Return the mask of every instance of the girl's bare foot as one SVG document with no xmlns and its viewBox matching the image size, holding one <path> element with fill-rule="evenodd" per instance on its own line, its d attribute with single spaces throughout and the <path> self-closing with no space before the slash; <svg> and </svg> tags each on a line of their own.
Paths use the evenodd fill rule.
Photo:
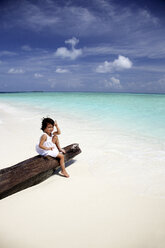
<svg viewBox="0 0 165 248">
<path fill-rule="evenodd" d="M 61 148 L 60 151 L 65 154 L 67 152 L 65 150 Z"/>
<path fill-rule="evenodd" d="M 66 170 L 62 171 L 61 170 L 61 174 L 68 178 L 69 176 L 69 175 L 66 171 Z"/>
</svg>

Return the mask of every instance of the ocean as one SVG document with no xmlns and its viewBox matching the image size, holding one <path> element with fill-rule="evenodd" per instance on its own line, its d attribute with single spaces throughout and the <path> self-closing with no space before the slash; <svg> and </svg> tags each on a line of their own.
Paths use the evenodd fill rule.
<svg viewBox="0 0 165 248">
<path fill-rule="evenodd" d="M 112 185 L 117 185 L 119 181 L 125 187 L 130 188 L 137 193 L 143 195 L 151 195 L 157 197 L 165 197 L 165 129 L 164 125 L 165 121 L 165 95 L 161 94 L 145 94 L 113 93 L 61 92 L 31 92 L 27 93 L 0 93 L 0 110 L 12 114 L 18 109 L 24 112 L 29 112 L 28 117 L 23 114 L 20 118 L 35 121 L 36 116 L 41 119 L 44 116 L 49 116 L 58 120 L 63 120 L 64 135 L 71 137 L 75 141 L 75 137 L 83 148 L 82 159 L 84 162 L 89 164 L 89 169 L 93 176 L 104 176 L 105 180 L 109 180 Z M 0 127 L 6 121 L 0 116 Z"/>
</svg>

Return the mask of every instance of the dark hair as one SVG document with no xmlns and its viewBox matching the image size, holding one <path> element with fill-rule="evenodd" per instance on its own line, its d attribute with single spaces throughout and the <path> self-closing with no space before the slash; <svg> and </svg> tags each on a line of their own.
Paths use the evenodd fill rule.
<svg viewBox="0 0 165 248">
<path fill-rule="evenodd" d="M 54 120 L 50 118 L 44 118 L 43 117 L 42 122 L 41 130 L 44 131 L 48 124 L 52 124 L 54 127 Z"/>
</svg>

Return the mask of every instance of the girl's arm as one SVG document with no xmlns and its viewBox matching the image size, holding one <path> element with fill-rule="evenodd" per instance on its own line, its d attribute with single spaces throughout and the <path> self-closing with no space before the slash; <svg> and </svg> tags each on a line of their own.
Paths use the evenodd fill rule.
<svg viewBox="0 0 165 248">
<path fill-rule="evenodd" d="M 47 137 L 44 133 L 41 137 L 39 145 L 40 148 L 46 150 L 51 150 L 54 148 L 52 147 L 46 147 L 42 144 L 47 140 Z"/>
<path fill-rule="evenodd" d="M 57 131 L 53 132 L 53 135 L 60 135 L 61 133 L 61 131 L 59 127 L 58 126 L 57 121 L 55 121 L 54 124 L 55 128 L 56 126 Z"/>
</svg>

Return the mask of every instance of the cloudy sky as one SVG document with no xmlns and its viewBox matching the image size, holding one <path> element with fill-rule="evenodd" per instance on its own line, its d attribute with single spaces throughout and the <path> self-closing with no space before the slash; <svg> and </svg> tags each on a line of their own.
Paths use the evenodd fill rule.
<svg viewBox="0 0 165 248">
<path fill-rule="evenodd" d="M 0 2 L 0 91 L 79 91 L 127 92 L 161 93 L 165 93 L 165 0 L 159 0 L 89 0 L 17 0 L 11 1 L 5 0 Z"/>
</svg>

